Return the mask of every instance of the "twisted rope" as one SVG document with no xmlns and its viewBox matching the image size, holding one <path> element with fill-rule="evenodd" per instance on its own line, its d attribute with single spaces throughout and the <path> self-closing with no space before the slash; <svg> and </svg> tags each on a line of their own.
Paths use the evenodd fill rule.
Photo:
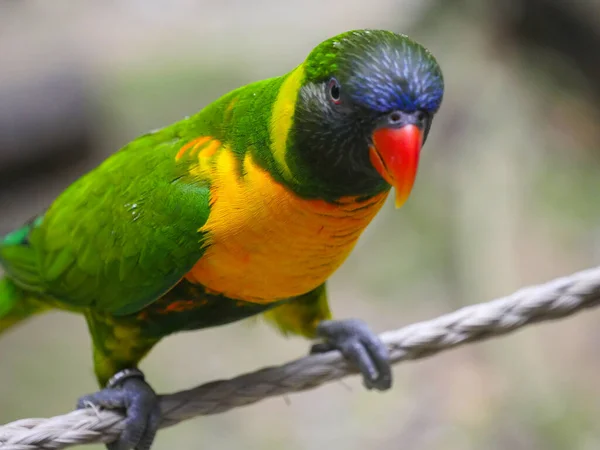
<svg viewBox="0 0 600 450">
<path fill-rule="evenodd" d="M 600 267 L 576 273 L 544 284 L 522 289 L 509 296 L 463 308 L 435 319 L 414 324 L 381 334 L 382 340 L 389 346 L 392 363 L 421 358 L 470 342 L 478 341 L 505 334 L 529 324 L 566 317 L 586 308 L 596 307 L 600 301 Z M 222 413 L 234 408 L 251 404 L 266 398 L 309 389 L 351 374 L 356 373 L 336 351 L 323 354 L 310 355 L 277 367 L 266 368 L 231 379 L 211 382 L 192 389 L 160 396 L 163 419 L 160 427 L 168 427 L 196 416 Z M 51 418 L 19 420 L 0 427 L 0 450 L 17 450 L 62 449 L 73 445 L 113 441 L 124 428 L 124 416 L 112 411 L 86 409 Z"/>
</svg>

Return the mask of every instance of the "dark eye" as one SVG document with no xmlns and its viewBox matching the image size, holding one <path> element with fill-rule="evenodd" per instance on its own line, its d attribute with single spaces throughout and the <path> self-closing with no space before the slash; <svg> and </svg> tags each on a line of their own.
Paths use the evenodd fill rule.
<svg viewBox="0 0 600 450">
<path fill-rule="evenodd" d="M 340 86 L 338 81 L 334 78 L 333 78 L 329 81 L 328 88 L 329 95 L 334 104 L 340 104 L 341 100 L 340 93 Z"/>
<path fill-rule="evenodd" d="M 395 124 L 400 122 L 402 120 L 402 116 L 399 112 L 395 111 L 389 116 L 390 121 Z"/>
</svg>

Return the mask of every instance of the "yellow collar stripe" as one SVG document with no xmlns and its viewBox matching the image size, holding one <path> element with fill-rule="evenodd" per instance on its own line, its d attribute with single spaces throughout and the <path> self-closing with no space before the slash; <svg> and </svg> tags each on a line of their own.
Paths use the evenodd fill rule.
<svg viewBox="0 0 600 450">
<path fill-rule="evenodd" d="M 305 75 L 304 64 L 302 64 L 288 74 L 281 86 L 273 107 L 270 126 L 271 148 L 272 154 L 285 179 L 291 180 L 293 176 L 286 162 L 287 138 L 292 125 L 297 97 Z"/>
</svg>

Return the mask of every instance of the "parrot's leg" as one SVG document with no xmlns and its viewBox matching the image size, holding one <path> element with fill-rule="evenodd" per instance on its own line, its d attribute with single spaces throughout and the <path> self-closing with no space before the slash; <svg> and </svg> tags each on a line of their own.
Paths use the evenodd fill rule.
<svg viewBox="0 0 600 450">
<path fill-rule="evenodd" d="M 361 321 L 354 319 L 337 321 L 331 320 L 331 315 L 327 299 L 326 285 L 324 284 L 308 293 L 297 297 L 265 313 L 266 318 L 276 324 L 280 330 L 286 333 L 298 334 L 310 338 L 322 338 L 324 342 L 316 344 L 311 348 L 311 353 L 315 353 L 338 350 L 353 364 L 359 369 L 363 377 L 365 386 L 369 389 L 386 390 L 390 388 L 392 383 L 392 372 L 387 348 L 373 332 Z"/>
<path fill-rule="evenodd" d="M 319 323 L 316 329 L 316 334 L 326 342 L 315 344 L 311 349 L 311 353 L 318 353 L 333 350 L 339 350 L 343 356 L 359 369 L 363 377 L 364 383 L 367 389 L 376 389 L 382 391 L 389 389 L 392 384 L 392 373 L 388 350 L 375 333 L 370 330 L 364 322 L 356 319 L 346 320 L 325 320 Z"/>
<path fill-rule="evenodd" d="M 300 335 L 310 339 L 317 338 L 316 329 L 317 325 L 324 320 L 331 319 L 331 314 L 327 298 L 327 292 L 326 285 L 324 284 L 303 295 L 290 299 L 283 304 L 272 309 L 264 313 L 265 318 L 285 334 L 291 334 Z"/>
<path fill-rule="evenodd" d="M 139 362 L 159 339 L 142 337 L 140 326 L 135 321 L 120 319 L 89 313 L 87 317 L 94 347 L 94 362 L 96 375 L 100 384 L 104 389 L 92 394 L 81 397 L 77 404 L 77 408 L 95 407 L 124 410 L 127 418 L 126 427 L 117 441 L 107 444 L 108 450 L 149 450 L 157 432 L 161 417 L 160 407 L 157 395 L 150 385 L 145 381 L 143 373 L 137 367 Z"/>
</svg>

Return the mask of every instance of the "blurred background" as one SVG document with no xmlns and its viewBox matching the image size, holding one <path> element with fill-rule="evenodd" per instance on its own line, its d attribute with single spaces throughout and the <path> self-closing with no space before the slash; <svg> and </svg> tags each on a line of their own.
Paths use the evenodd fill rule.
<svg viewBox="0 0 600 450">
<path fill-rule="evenodd" d="M 137 135 L 190 115 L 229 90 L 253 80 L 283 74 L 298 64 L 319 41 L 352 28 L 384 28 L 409 34 L 432 50 L 445 73 L 446 95 L 424 151 L 416 188 L 408 204 L 398 213 L 390 202 L 365 232 L 355 252 L 331 281 L 332 307 L 338 317 L 362 317 L 378 331 L 395 328 L 597 264 L 600 259 L 600 126 L 600 1 L 518 0 L 336 0 L 322 1 L 232 0 L 139 0 L 94 2 L 1 0 L 0 15 L 0 234 L 6 233 L 46 207 L 68 184 Z M 504 338 L 449 351 L 429 359 L 396 367 L 396 389 L 384 395 L 364 392 L 357 377 L 303 394 L 273 399 L 221 415 L 196 419 L 160 432 L 154 449 L 445 449 L 595 449 L 600 447 L 599 312 L 591 312 L 561 321 L 531 328 Z M 80 395 L 95 390 L 88 334 L 83 319 L 63 313 L 49 313 L 9 332 L 0 339 L 0 423 L 68 412 Z M 160 343 L 142 365 L 157 391 L 166 393 L 305 355 L 309 344 L 300 339 L 283 339 L 262 323 L 251 320 L 215 329 L 177 335 Z"/>
</svg>

